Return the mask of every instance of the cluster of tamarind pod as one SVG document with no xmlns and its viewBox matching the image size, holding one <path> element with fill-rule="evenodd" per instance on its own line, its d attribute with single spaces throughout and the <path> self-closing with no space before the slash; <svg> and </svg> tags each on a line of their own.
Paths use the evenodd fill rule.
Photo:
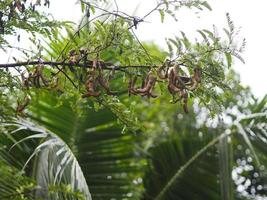
<svg viewBox="0 0 267 200">
<path fill-rule="evenodd" d="M 50 81 L 44 77 L 43 72 L 44 66 L 42 62 L 40 61 L 41 62 L 37 65 L 35 67 L 33 71 L 34 72 L 28 72 L 28 77 L 25 76 L 24 73 L 21 73 L 21 75 L 22 85 L 28 89 L 30 88 L 28 87 L 36 86 L 34 87 L 39 88 L 43 85 L 42 84 L 47 87 L 48 86 Z"/>
<path fill-rule="evenodd" d="M 36 88 L 44 88 L 44 87 L 48 89 L 56 89 L 58 92 L 63 93 L 63 91 L 58 87 L 59 85 L 59 79 L 57 76 L 53 76 L 52 80 L 46 77 L 45 76 L 43 71 L 45 66 L 41 60 L 38 60 L 39 63 L 35 65 L 32 71 L 28 71 L 27 76 L 25 76 L 25 71 L 21 73 L 21 85 L 28 90 L 28 89 L 33 87 Z M 55 73 L 50 73 L 53 74 Z"/>
<path fill-rule="evenodd" d="M 168 90 L 173 97 L 173 104 L 183 99 L 183 108 L 186 113 L 188 113 L 187 100 L 188 102 L 188 91 L 192 91 L 196 89 L 201 81 L 201 75 L 202 71 L 200 67 L 195 67 L 193 76 L 191 77 L 182 76 L 179 74 L 180 66 L 167 60 L 164 64 L 156 69 L 156 76 L 151 69 L 143 81 L 141 87 L 134 87 L 139 76 L 133 76 L 129 78 L 128 91 L 129 96 L 132 95 L 139 95 L 143 97 L 154 98 L 158 97 L 154 93 L 153 95 L 153 91 L 158 79 L 167 80 L 168 84 Z M 109 84 L 109 79 L 105 79 L 103 73 L 103 69 L 98 61 L 94 59 L 92 69 L 88 74 L 85 85 L 87 92 L 82 95 L 83 98 L 92 96 L 96 97 L 100 96 L 101 92 L 96 90 L 98 84 L 105 90 L 107 95 L 113 95 L 114 93 L 110 91 Z M 95 74 L 98 69 L 98 75 Z M 174 98 L 178 95 L 178 98 Z"/>
<path fill-rule="evenodd" d="M 101 92 L 100 91 L 96 91 L 96 88 L 98 84 L 106 91 L 106 94 L 110 95 L 114 95 L 115 93 L 111 91 L 109 86 L 109 82 L 114 75 L 115 71 L 113 69 L 112 71 L 113 75 L 111 75 L 107 78 L 104 77 L 103 67 L 102 66 L 100 62 L 99 62 L 98 59 L 94 60 L 93 61 L 93 62 L 91 70 L 88 74 L 86 78 L 85 85 L 87 92 L 82 95 L 83 98 L 93 96 L 93 97 L 97 97 L 100 96 Z M 97 72 L 98 70 L 98 74 Z"/>
<path fill-rule="evenodd" d="M 168 90 L 173 97 L 173 103 L 175 103 L 181 100 L 183 100 L 183 108 L 185 113 L 188 113 L 187 100 L 188 102 L 188 91 L 192 91 L 196 89 L 201 81 L 201 75 L 202 71 L 200 67 L 195 67 L 194 70 L 194 75 L 191 77 L 182 76 L 179 74 L 180 68 L 180 66 L 176 63 L 171 63 L 168 59 L 163 65 L 157 68 L 156 73 L 157 71 L 157 76 L 153 75 L 152 71 L 149 72 L 145 80 L 144 79 L 143 87 L 141 88 L 135 88 L 134 86 L 136 81 L 136 77 L 135 77 L 129 81 L 129 95 L 133 94 L 135 95 L 140 94 L 138 95 L 144 96 L 155 98 L 158 96 L 152 93 L 158 78 L 163 80 L 167 80 L 168 86 Z M 178 93 L 179 98 L 176 98 L 176 97 Z"/>
<path fill-rule="evenodd" d="M 188 101 L 188 91 L 194 91 L 198 86 L 201 80 L 202 69 L 198 66 L 194 68 L 194 72 L 192 76 L 184 76 L 180 75 L 180 67 L 178 63 L 166 60 L 162 65 L 149 71 L 145 78 L 142 81 L 141 87 L 136 87 L 136 83 L 138 79 L 137 75 L 129 77 L 128 92 L 129 96 L 134 95 L 139 95 L 143 97 L 151 98 L 155 98 L 158 96 L 153 93 L 155 86 L 159 79 L 167 82 L 167 87 L 169 92 L 173 97 L 173 104 L 181 100 L 183 101 L 183 108 L 186 114 L 188 111 L 187 103 Z M 93 97 L 98 97 L 102 94 L 100 88 L 105 91 L 105 94 L 110 95 L 115 95 L 116 93 L 111 91 L 109 84 L 111 80 L 115 73 L 115 69 L 114 67 L 108 77 L 106 75 L 104 72 L 103 62 L 99 60 L 97 55 L 97 58 L 92 61 L 91 65 L 87 71 L 86 77 L 84 82 L 86 91 L 82 94 L 82 98 Z M 26 78 L 23 72 L 21 75 L 22 84 L 25 88 L 29 89 L 29 87 L 41 88 L 42 87 L 57 88 L 58 83 L 58 79 L 55 75 L 55 81 L 49 80 L 45 77 L 43 73 L 44 65 L 41 59 L 38 64 L 34 68 L 32 72 L 28 72 L 28 76 Z M 79 60 L 75 52 L 71 52 L 69 59 L 70 69 L 77 64 L 82 60 L 86 62 L 87 53 L 83 50 L 80 50 Z M 21 103 L 16 110 L 21 113 L 29 103 L 29 99 L 27 97 L 22 105 Z"/>
<path fill-rule="evenodd" d="M 45 77 L 43 73 L 44 65 L 40 59 L 39 64 L 37 64 L 32 72 L 28 71 L 28 76 L 26 77 L 23 71 L 21 74 L 21 78 L 22 86 L 27 89 L 28 89 L 31 87 L 40 88 L 45 87 L 49 87 L 52 89 L 57 87 L 58 83 L 58 78 L 54 79 L 54 81 L 49 80 Z M 25 116 L 25 114 L 23 112 L 25 108 L 29 105 L 31 99 L 30 96 L 26 95 L 24 98 L 23 102 L 17 102 L 17 106 L 16 110 L 21 116 Z"/>
</svg>

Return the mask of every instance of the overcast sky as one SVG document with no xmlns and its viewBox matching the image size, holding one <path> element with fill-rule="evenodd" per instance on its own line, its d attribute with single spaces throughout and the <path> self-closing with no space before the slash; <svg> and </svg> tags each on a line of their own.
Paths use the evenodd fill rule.
<svg viewBox="0 0 267 200">
<path fill-rule="evenodd" d="M 267 1 L 261 0 L 247 1 L 249 0 L 210 0 L 209 2 L 214 11 L 204 11 L 197 13 L 191 10 L 182 10 L 179 14 L 177 23 L 170 19 L 163 24 L 160 21 L 158 12 L 146 19 L 147 23 L 143 23 L 138 27 L 137 34 L 142 41 L 152 41 L 161 46 L 165 46 L 165 37 L 172 37 L 178 34 L 181 29 L 188 35 L 192 37 L 197 34 L 195 30 L 204 28 L 211 29 L 214 23 L 219 29 L 221 29 L 226 26 L 226 19 L 225 15 L 228 11 L 231 17 L 234 22 L 236 27 L 242 27 L 241 32 L 241 36 L 247 38 L 247 45 L 245 53 L 243 54 L 246 64 L 242 64 L 238 59 L 233 66 L 240 74 L 242 83 L 251 87 L 254 94 L 259 97 L 263 97 L 267 92 L 267 76 L 266 78 L 267 68 L 266 60 L 267 54 L 266 50 L 267 44 L 267 39 L 266 41 L 267 31 L 266 24 L 264 19 L 267 19 L 267 14 L 266 10 L 267 6 Z M 78 22 L 81 16 L 80 6 L 74 4 L 78 0 L 51 0 L 51 11 L 55 18 L 74 21 Z M 137 16 L 142 16 L 150 10 L 156 5 L 156 0 L 117 0 L 120 9 Z M 136 9 L 138 11 L 134 13 Z"/>
</svg>

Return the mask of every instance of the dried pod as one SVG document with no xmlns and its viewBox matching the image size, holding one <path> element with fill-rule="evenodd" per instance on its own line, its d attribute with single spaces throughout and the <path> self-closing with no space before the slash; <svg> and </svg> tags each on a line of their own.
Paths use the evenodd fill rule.
<svg viewBox="0 0 267 200">
<path fill-rule="evenodd" d="M 157 74 L 159 78 L 164 80 L 168 78 L 168 73 L 170 66 L 170 60 L 167 59 L 159 68 L 158 66 L 157 73 Z"/>
<path fill-rule="evenodd" d="M 43 72 L 44 67 L 43 63 L 40 62 L 36 67 L 33 73 L 34 74 L 30 74 L 29 72 L 29 80 L 32 80 L 33 85 L 38 88 L 39 88 L 43 85 L 41 85 L 41 80 L 45 87 L 49 86 L 49 81 L 44 77 Z"/>
<path fill-rule="evenodd" d="M 89 74 L 87 77 L 87 79 L 85 85 L 87 92 L 88 93 L 83 94 L 82 97 L 84 98 L 92 96 L 94 97 L 98 97 L 101 93 L 99 91 L 95 91 L 96 83 L 96 81 L 94 77 L 94 74 Z"/>
<path fill-rule="evenodd" d="M 174 95 L 179 92 L 180 92 L 182 88 L 181 87 L 177 87 L 177 82 L 179 74 L 179 67 L 180 66 L 176 65 L 174 66 L 169 69 L 168 78 L 168 89 L 171 94 Z"/>
<path fill-rule="evenodd" d="M 31 100 L 29 96 L 28 95 L 26 96 L 25 97 L 22 103 L 17 102 L 18 104 L 16 110 L 17 113 L 23 116 L 25 116 L 24 112 L 23 112 L 28 105 L 29 105 L 30 101 Z"/>
<path fill-rule="evenodd" d="M 178 94 L 180 95 L 180 98 L 174 100 L 174 103 L 182 99 L 183 101 L 183 109 L 185 113 L 189 113 L 187 104 L 188 100 L 188 95 L 186 85 L 187 84 L 191 82 L 191 79 L 192 78 L 179 76 L 179 69 L 180 69 L 178 65 L 174 65 L 174 66 L 170 68 L 168 76 L 168 89 L 171 94 L 172 94 L 173 98 L 175 98 L 175 95 Z"/>
<path fill-rule="evenodd" d="M 145 96 L 155 98 L 158 96 L 152 94 L 152 92 L 156 83 L 157 79 L 153 74 L 151 71 L 150 71 L 147 76 L 145 80 L 144 81 L 144 86 L 142 88 L 136 89 L 136 93 L 140 94 L 141 96 Z"/>
<path fill-rule="evenodd" d="M 201 77 L 202 69 L 200 67 L 196 67 L 194 70 L 194 74 L 192 78 L 191 77 L 192 81 L 191 87 L 187 88 L 192 91 L 196 89 L 201 81 Z"/>
<path fill-rule="evenodd" d="M 184 91 L 183 91 L 181 95 L 183 99 L 183 109 L 185 113 L 189 113 L 188 107 L 187 102 L 188 104 L 188 93 Z"/>
</svg>

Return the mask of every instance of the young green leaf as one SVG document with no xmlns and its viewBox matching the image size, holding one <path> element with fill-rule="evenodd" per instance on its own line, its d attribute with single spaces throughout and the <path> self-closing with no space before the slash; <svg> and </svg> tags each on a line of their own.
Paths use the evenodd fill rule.
<svg viewBox="0 0 267 200">
<path fill-rule="evenodd" d="M 232 64 L 232 57 L 231 53 L 227 52 L 225 52 L 225 54 L 227 62 L 228 68 L 230 68 Z"/>
</svg>

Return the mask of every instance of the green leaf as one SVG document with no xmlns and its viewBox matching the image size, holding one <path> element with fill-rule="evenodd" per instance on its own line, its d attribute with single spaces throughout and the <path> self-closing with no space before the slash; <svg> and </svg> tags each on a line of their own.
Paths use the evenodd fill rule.
<svg viewBox="0 0 267 200">
<path fill-rule="evenodd" d="M 201 4 L 209 10 L 212 11 L 212 9 L 210 5 L 209 5 L 207 1 L 205 1 Z"/>
<path fill-rule="evenodd" d="M 161 9 L 158 10 L 160 15 L 161 20 L 162 24 L 164 22 L 165 14 L 163 10 Z"/>
<path fill-rule="evenodd" d="M 84 12 L 86 7 L 86 4 L 81 1 L 81 8 L 82 12 Z"/>
<path fill-rule="evenodd" d="M 225 52 L 225 54 L 227 62 L 228 68 L 230 68 L 232 64 L 232 57 L 231 53 L 227 52 Z"/>
<path fill-rule="evenodd" d="M 180 31 L 182 35 L 183 39 L 181 40 L 186 48 L 189 49 L 191 47 L 191 43 L 190 42 L 186 36 L 186 34 L 182 31 Z"/>
<path fill-rule="evenodd" d="M 208 44 L 206 45 L 210 45 L 210 43 L 207 37 L 203 31 L 199 30 L 196 31 L 199 33 L 201 33 L 199 34 L 203 37 L 204 41 Z"/>
<path fill-rule="evenodd" d="M 93 7 L 91 4 L 90 9 L 92 12 L 92 14 L 95 14 L 95 10 L 94 5 Z"/>
</svg>

